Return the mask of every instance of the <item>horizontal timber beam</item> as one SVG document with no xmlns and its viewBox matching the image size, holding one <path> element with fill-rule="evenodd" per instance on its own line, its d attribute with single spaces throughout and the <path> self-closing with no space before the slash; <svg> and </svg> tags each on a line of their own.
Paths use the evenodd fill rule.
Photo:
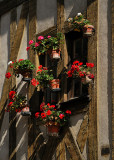
<svg viewBox="0 0 114 160">
<path fill-rule="evenodd" d="M 1 16 L 6 13 L 9 12 L 9 11 L 23 3 L 24 2 L 29 0 L 8 0 L 0 2 L 0 16 Z"/>
</svg>

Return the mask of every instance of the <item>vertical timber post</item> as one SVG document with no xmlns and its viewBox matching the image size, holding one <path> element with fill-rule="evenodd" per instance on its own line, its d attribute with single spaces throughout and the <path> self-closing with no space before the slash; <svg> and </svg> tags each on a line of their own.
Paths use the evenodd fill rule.
<svg viewBox="0 0 114 160">
<path fill-rule="evenodd" d="M 92 98 L 90 103 L 89 106 L 89 120 L 88 137 L 88 160 L 98 160 L 98 152 L 97 135 L 97 103 L 97 30 L 98 14 L 97 16 L 98 10 L 98 0 L 88 0 L 87 17 L 88 20 L 94 25 L 95 29 L 95 35 L 88 39 L 88 62 L 94 63 L 95 67 L 94 68 L 94 72 L 93 74 L 95 75 L 94 84 L 94 88 L 93 85 L 90 85 L 89 89 L 89 93 Z"/>
</svg>

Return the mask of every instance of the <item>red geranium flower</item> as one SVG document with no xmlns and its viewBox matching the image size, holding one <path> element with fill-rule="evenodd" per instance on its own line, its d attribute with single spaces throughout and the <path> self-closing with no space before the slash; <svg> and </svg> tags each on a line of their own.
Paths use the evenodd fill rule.
<svg viewBox="0 0 114 160">
<path fill-rule="evenodd" d="M 38 112 L 35 113 L 35 118 L 38 118 L 40 113 Z"/>
<path fill-rule="evenodd" d="M 41 113 L 41 115 L 42 119 L 46 117 L 46 114 L 45 113 Z"/>
<path fill-rule="evenodd" d="M 25 60 L 23 59 L 19 59 L 18 62 Z"/>
<path fill-rule="evenodd" d="M 30 49 L 29 45 L 26 49 L 28 51 Z"/>
<path fill-rule="evenodd" d="M 80 62 L 76 60 L 76 61 L 73 62 L 73 64 L 78 64 Z"/>
<path fill-rule="evenodd" d="M 72 74 L 71 70 L 67 72 L 68 77 L 72 77 Z"/>
<path fill-rule="evenodd" d="M 40 106 L 40 111 L 43 111 L 43 107 L 45 106 L 45 102 L 42 102 Z"/>
<path fill-rule="evenodd" d="M 10 102 L 7 107 L 8 107 L 12 106 L 13 102 Z"/>
<path fill-rule="evenodd" d="M 60 114 L 59 116 L 61 120 L 62 119 L 64 118 L 64 114 Z"/>
<path fill-rule="evenodd" d="M 5 75 L 5 77 L 9 79 L 11 77 L 11 73 L 9 72 L 8 71 Z"/>
<path fill-rule="evenodd" d="M 88 77 L 91 79 L 94 79 L 94 75 L 92 74 L 91 73 Z"/>
<path fill-rule="evenodd" d="M 38 69 L 42 69 L 43 66 L 41 64 L 38 68 Z"/>
<path fill-rule="evenodd" d="M 78 65 L 80 66 L 84 64 L 82 63 L 81 61 Z"/>
<path fill-rule="evenodd" d="M 12 100 L 14 97 L 16 92 L 14 91 L 10 91 L 9 95 L 9 99 Z"/>
<path fill-rule="evenodd" d="M 92 63 L 86 63 L 87 67 L 91 67 L 90 68 L 94 67 L 94 64 Z"/>
<path fill-rule="evenodd" d="M 71 111 L 69 110 L 66 111 L 67 114 L 71 114 Z"/>
<path fill-rule="evenodd" d="M 52 105 L 48 108 L 55 108 L 55 105 Z"/>
<path fill-rule="evenodd" d="M 48 115 L 51 115 L 52 114 L 51 110 L 49 110 L 45 113 Z"/>
<path fill-rule="evenodd" d="M 31 81 L 31 83 L 33 86 L 37 86 L 39 83 L 34 77 Z"/>
</svg>

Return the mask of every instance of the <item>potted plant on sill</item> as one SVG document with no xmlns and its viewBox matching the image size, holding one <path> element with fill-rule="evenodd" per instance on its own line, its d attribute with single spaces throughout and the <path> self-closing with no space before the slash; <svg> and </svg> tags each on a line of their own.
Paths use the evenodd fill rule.
<svg viewBox="0 0 114 160">
<path fill-rule="evenodd" d="M 23 80 L 30 80 L 32 76 L 32 71 L 35 67 L 31 62 L 30 60 L 26 59 L 27 60 L 21 59 L 17 60 L 19 61 L 14 62 L 13 61 L 11 65 L 10 63 L 11 68 L 13 68 L 13 73 L 16 74 L 14 75 L 18 77 L 20 73 L 23 77 Z"/>
<path fill-rule="evenodd" d="M 94 76 L 91 72 L 91 71 L 94 66 L 94 64 L 92 63 L 86 63 L 86 65 L 83 65 L 83 63 L 76 60 L 75 62 L 74 60 L 72 67 L 71 65 L 71 69 L 67 72 L 68 77 L 77 77 L 81 78 L 82 85 L 83 84 L 87 84 L 91 82 L 92 82 L 92 81 L 94 78 Z"/>
<path fill-rule="evenodd" d="M 43 67 L 41 64 L 38 68 L 37 72 L 36 77 L 31 80 L 31 84 L 34 86 L 38 87 L 39 86 L 43 89 L 49 87 L 50 85 L 50 81 L 54 79 L 52 72 L 52 70 L 48 70 L 47 67 Z"/>
<path fill-rule="evenodd" d="M 51 136 L 58 136 L 59 132 L 61 127 L 64 126 L 67 122 L 68 124 L 68 120 L 71 114 L 71 111 L 70 110 L 66 110 L 64 113 L 62 110 L 56 108 L 55 105 L 50 105 L 49 102 L 46 106 L 45 103 L 43 106 L 42 104 L 41 112 L 39 112 L 35 113 L 35 117 L 39 119 L 47 128 L 48 134 Z"/>
<path fill-rule="evenodd" d="M 85 19 L 83 15 L 81 13 L 77 13 L 77 15 L 73 18 L 68 18 L 68 20 L 69 24 L 73 24 L 75 27 L 74 31 L 76 31 L 80 32 L 82 30 L 83 31 L 83 35 L 88 37 L 93 35 L 93 34 L 95 31 L 94 26 L 90 24 L 89 20 Z"/>
<path fill-rule="evenodd" d="M 25 49 L 28 51 L 30 49 L 34 50 L 35 52 L 36 50 L 39 55 L 50 54 L 50 58 L 53 59 L 59 59 L 60 57 L 60 51 L 59 47 L 62 39 L 63 38 L 61 33 L 56 33 L 58 34 L 54 37 L 53 37 L 49 35 L 46 37 L 40 36 L 38 37 L 37 42 L 35 42 L 32 40 L 29 41 L 29 46 Z"/>
<path fill-rule="evenodd" d="M 10 91 L 9 94 L 9 103 L 6 108 L 5 111 L 8 112 L 21 112 L 21 110 L 27 106 L 26 101 L 27 103 L 26 97 L 21 95 L 21 94 L 16 95 L 18 94 L 14 91 Z"/>
</svg>

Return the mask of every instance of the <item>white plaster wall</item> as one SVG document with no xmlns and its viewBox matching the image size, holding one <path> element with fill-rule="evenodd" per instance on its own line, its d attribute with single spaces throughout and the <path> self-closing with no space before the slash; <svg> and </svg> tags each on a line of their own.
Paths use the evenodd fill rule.
<svg viewBox="0 0 114 160">
<path fill-rule="evenodd" d="M 65 20 L 66 20 L 70 17 L 74 17 L 76 14 L 82 12 L 80 13 L 84 13 L 86 11 L 87 7 L 87 0 L 66 0 L 64 1 L 65 7 Z"/>
<path fill-rule="evenodd" d="M 111 15 L 110 11 L 111 9 L 111 0 L 99 0 L 98 3 L 98 46 L 97 65 L 97 76 L 98 90 L 97 94 L 98 118 L 98 150 L 99 152 L 98 157 L 99 155 L 98 160 L 107 160 L 111 159 L 110 155 L 105 156 L 101 156 L 101 151 L 102 147 L 108 146 L 111 147 L 111 134 L 110 130 L 111 120 L 111 79 L 111 36 L 111 19 L 110 21 Z"/>
<path fill-rule="evenodd" d="M 10 25 L 10 13 L 6 13 L 8 14 L 3 15 L 0 20 L 0 98 L 2 94 L 2 89 L 5 77 L 5 75 L 7 68 L 7 64 L 9 60 L 9 41 L 10 27 L 9 23 Z M 3 121 L 1 130 L 0 135 L 0 160 L 8 160 L 9 158 L 9 113 L 5 113 Z"/>
<path fill-rule="evenodd" d="M 57 5 L 56 0 L 47 0 L 49 1 L 45 0 L 37 0 L 37 28 L 36 32 L 38 33 L 45 30 L 50 27 L 54 26 L 57 22 Z"/>
</svg>

